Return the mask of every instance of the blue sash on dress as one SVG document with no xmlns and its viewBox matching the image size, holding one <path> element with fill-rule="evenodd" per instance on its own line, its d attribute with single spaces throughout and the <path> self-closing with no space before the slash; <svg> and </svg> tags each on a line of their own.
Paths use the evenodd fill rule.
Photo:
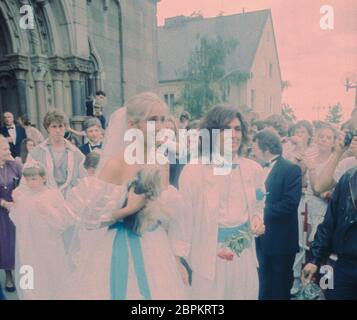
<svg viewBox="0 0 357 320">
<path fill-rule="evenodd" d="M 223 243 L 225 242 L 234 236 L 242 232 L 240 231 L 249 232 L 250 230 L 250 222 L 248 221 L 236 227 L 225 227 L 219 226 L 218 235 L 218 241 L 219 243 Z M 250 242 L 249 244 L 246 245 L 250 245 Z"/>
<path fill-rule="evenodd" d="M 151 300 L 151 295 L 146 275 L 143 256 L 142 252 L 140 236 L 125 227 L 122 222 L 117 222 L 109 227 L 109 229 L 116 229 L 117 231 L 115 238 L 113 242 L 110 278 L 111 300 L 125 300 L 127 295 L 127 291 L 129 267 L 129 256 L 128 243 L 129 245 L 134 268 L 140 293 L 147 300 Z"/>
</svg>

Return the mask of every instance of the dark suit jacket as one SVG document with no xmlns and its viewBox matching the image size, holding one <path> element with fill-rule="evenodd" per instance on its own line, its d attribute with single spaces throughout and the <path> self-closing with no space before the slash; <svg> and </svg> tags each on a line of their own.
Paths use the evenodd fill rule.
<svg viewBox="0 0 357 320">
<path fill-rule="evenodd" d="M 16 140 L 14 145 L 14 143 L 10 143 L 10 149 L 11 153 L 14 158 L 20 156 L 20 150 L 21 142 L 28 137 L 26 135 L 25 129 L 17 125 L 14 125 L 16 130 Z M 8 130 L 6 126 L 0 128 L 0 134 L 4 136 L 5 137 L 10 137 L 9 131 Z"/>
<path fill-rule="evenodd" d="M 90 100 L 86 101 L 86 115 L 89 116 L 94 116 L 94 100 Z"/>
<path fill-rule="evenodd" d="M 99 120 L 103 129 L 106 129 L 106 117 L 105 119 L 104 115 L 99 115 L 101 116 L 97 117 Z"/>
<path fill-rule="evenodd" d="M 266 200 L 264 214 L 264 222 L 266 227 L 265 234 L 257 238 L 256 242 L 258 254 L 271 255 L 283 255 L 294 254 L 299 251 L 298 236 L 298 214 L 297 210 L 300 202 L 302 186 L 302 177 L 300 167 L 279 156 L 265 183 L 267 195 Z"/>
<path fill-rule="evenodd" d="M 87 143 L 82 145 L 79 147 L 80 151 L 86 156 L 89 152 L 90 153 L 89 143 Z"/>
</svg>

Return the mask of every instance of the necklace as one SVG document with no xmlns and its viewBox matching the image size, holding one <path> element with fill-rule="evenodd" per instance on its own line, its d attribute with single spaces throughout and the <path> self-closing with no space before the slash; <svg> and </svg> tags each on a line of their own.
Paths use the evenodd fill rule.
<svg viewBox="0 0 357 320">
<path fill-rule="evenodd" d="M 0 169 L 4 169 L 4 178 L 1 174 L 0 176 L 3 183 L 3 186 L 6 191 L 8 189 L 7 184 L 7 168 L 5 164 L 3 165 L 2 166 L 1 164 Z"/>
</svg>

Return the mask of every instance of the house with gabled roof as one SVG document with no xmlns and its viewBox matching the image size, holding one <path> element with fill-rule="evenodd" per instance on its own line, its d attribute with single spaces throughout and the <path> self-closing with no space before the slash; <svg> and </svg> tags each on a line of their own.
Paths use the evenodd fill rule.
<svg viewBox="0 0 357 320">
<path fill-rule="evenodd" d="M 236 39 L 238 44 L 231 54 L 225 60 L 225 71 L 227 75 L 237 71 L 249 74 L 250 78 L 237 85 L 232 86 L 229 93 L 228 102 L 239 107 L 248 107 L 259 113 L 262 118 L 274 113 L 281 113 L 282 80 L 271 12 L 270 9 L 223 16 L 219 16 L 211 18 L 180 16 L 166 19 L 165 24 L 158 29 L 158 69 L 160 93 L 162 97 L 170 107 L 174 107 L 175 103 L 178 99 L 184 82 L 184 75 L 191 52 L 197 47 L 200 35 L 210 38 L 220 37 L 225 40 Z"/>
</svg>

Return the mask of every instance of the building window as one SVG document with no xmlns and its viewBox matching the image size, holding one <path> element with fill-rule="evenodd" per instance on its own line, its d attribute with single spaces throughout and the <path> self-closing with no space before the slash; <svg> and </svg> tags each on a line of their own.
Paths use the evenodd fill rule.
<svg viewBox="0 0 357 320">
<path fill-rule="evenodd" d="M 272 78 L 273 70 L 273 66 L 271 62 L 269 65 L 269 77 Z"/>
<path fill-rule="evenodd" d="M 94 97 L 97 90 L 99 74 L 98 71 L 98 63 L 96 58 L 91 53 L 90 58 L 90 69 L 91 73 L 86 75 L 85 80 L 85 89 L 86 99 L 91 99 Z"/>
<path fill-rule="evenodd" d="M 273 103 L 271 95 L 270 98 L 269 104 L 270 110 L 270 112 L 273 113 Z"/>
<path fill-rule="evenodd" d="M 255 90 L 253 89 L 251 89 L 251 108 L 254 108 L 255 106 L 255 101 L 256 99 L 255 94 Z"/>
<path fill-rule="evenodd" d="M 172 93 L 168 93 L 170 94 L 164 94 L 164 98 L 165 102 L 170 108 L 171 109 L 175 108 L 174 107 L 175 99 L 175 95 Z"/>
</svg>

